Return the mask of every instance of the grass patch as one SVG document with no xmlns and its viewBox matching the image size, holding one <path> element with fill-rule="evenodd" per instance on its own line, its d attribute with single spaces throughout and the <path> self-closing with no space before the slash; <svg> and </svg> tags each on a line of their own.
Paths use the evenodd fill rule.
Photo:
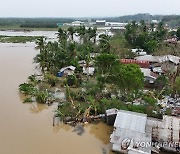
<svg viewBox="0 0 180 154">
<path fill-rule="evenodd" d="M 35 41 L 39 38 L 41 37 L 39 36 L 12 36 L 0 35 L 0 42 L 3 43 L 21 43 L 34 42 Z"/>
</svg>

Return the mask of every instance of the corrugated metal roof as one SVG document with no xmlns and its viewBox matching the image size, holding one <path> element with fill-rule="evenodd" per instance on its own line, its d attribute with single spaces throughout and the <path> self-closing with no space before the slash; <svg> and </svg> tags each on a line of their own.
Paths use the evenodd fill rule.
<svg viewBox="0 0 180 154">
<path fill-rule="evenodd" d="M 134 58 L 137 60 L 142 60 L 152 62 L 159 62 L 158 58 L 156 56 L 148 55 L 143 55 L 145 56 L 139 56 Z"/>
<path fill-rule="evenodd" d="M 173 142 L 179 142 L 180 140 L 180 135 L 179 137 L 180 131 L 180 119 L 179 117 L 169 116 L 165 116 L 167 115 L 163 116 L 163 120 L 159 120 L 150 118 L 147 119 L 147 127 L 148 127 L 152 128 L 152 136 L 156 141 Z"/>
<path fill-rule="evenodd" d="M 61 67 L 60 72 L 62 72 L 69 69 L 69 70 L 73 70 L 73 71 L 77 68 L 73 66 L 68 66 L 63 68 L 62 69 Z"/>
<path fill-rule="evenodd" d="M 140 68 L 142 73 L 143 73 L 145 77 L 150 77 L 156 79 L 157 79 L 159 75 L 153 72 L 149 69 L 144 68 Z"/>
<path fill-rule="evenodd" d="M 140 66 L 142 68 L 149 68 L 150 66 L 149 62 L 147 61 L 141 60 L 127 59 L 122 59 L 120 60 L 122 64 L 136 64 Z"/>
<path fill-rule="evenodd" d="M 169 61 L 177 65 L 178 63 L 179 65 L 180 59 L 180 58 L 176 56 L 170 55 L 165 55 L 163 56 L 159 56 L 158 59 L 160 63 L 164 62 Z"/>
<path fill-rule="evenodd" d="M 120 151 L 122 152 L 123 150 L 121 146 L 123 141 L 127 139 L 130 139 L 132 143 L 131 142 L 132 146 L 137 146 L 136 143 L 141 142 L 150 143 L 151 141 L 151 133 L 144 133 L 136 132 L 125 129 L 117 128 L 113 133 L 110 138 L 112 139 L 110 141 L 113 145 L 113 147 L 112 147 L 114 151 Z M 145 152 L 150 153 L 151 149 L 151 147 L 140 147 L 142 146 L 138 147 L 137 148 L 138 151 L 142 151 Z"/>
<path fill-rule="evenodd" d="M 148 115 L 144 114 L 133 112 L 128 111 L 120 110 L 117 115 L 114 125 L 114 127 L 119 128 L 125 129 L 137 132 L 144 133 L 145 133 L 145 129 L 146 125 L 147 116 Z"/>
<path fill-rule="evenodd" d="M 172 55 L 157 56 L 147 55 L 143 55 L 145 56 L 139 56 L 134 58 L 137 60 L 142 60 L 152 62 L 156 62 L 160 63 L 164 62 L 169 61 L 176 64 L 176 65 L 180 63 L 180 57 L 179 57 Z"/>
</svg>

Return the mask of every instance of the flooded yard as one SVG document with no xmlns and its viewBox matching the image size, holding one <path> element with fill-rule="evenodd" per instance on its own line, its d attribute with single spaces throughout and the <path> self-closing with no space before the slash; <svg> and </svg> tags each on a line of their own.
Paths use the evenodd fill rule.
<svg viewBox="0 0 180 154">
<path fill-rule="evenodd" d="M 112 128 L 107 126 L 103 123 L 95 124 L 89 124 L 85 126 L 85 132 L 80 136 L 75 132 L 73 128 L 67 125 L 61 124 L 58 126 L 52 127 L 52 121 L 54 113 L 55 105 L 49 107 L 45 105 L 41 104 L 32 103 L 24 104 L 22 102 L 21 96 L 18 91 L 18 84 L 25 82 L 28 76 L 34 73 L 35 69 L 35 65 L 33 63 L 33 58 L 37 52 L 34 48 L 35 44 L 31 43 L 28 44 L 0 44 L 0 153 L 3 154 L 85 154 L 100 154 L 104 153 L 109 154 L 110 152 L 109 138 Z"/>
</svg>

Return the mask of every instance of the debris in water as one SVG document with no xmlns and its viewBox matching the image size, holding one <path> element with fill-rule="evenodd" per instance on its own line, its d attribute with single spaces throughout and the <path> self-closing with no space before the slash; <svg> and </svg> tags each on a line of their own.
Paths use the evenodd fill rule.
<svg viewBox="0 0 180 154">
<path fill-rule="evenodd" d="M 75 129 L 72 131 L 77 133 L 77 135 L 81 135 L 85 132 L 84 128 L 85 127 L 81 125 L 77 125 L 73 128 Z"/>
</svg>

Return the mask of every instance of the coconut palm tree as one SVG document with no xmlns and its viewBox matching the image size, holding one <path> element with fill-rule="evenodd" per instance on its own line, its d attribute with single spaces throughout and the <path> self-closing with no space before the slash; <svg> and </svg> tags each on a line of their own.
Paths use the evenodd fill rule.
<svg viewBox="0 0 180 154">
<path fill-rule="evenodd" d="M 67 31 L 66 31 L 61 28 L 60 27 L 57 34 L 58 36 L 59 41 L 64 47 L 66 45 L 67 41 Z"/>
<path fill-rule="evenodd" d="M 80 38 L 80 43 L 82 43 L 86 42 L 84 41 L 85 39 L 86 30 L 85 26 L 80 26 L 77 30 L 78 35 Z M 83 42 L 82 41 L 83 39 Z"/>
<path fill-rule="evenodd" d="M 88 40 L 90 41 L 93 37 L 93 43 L 95 44 L 96 43 L 97 29 L 96 27 L 91 28 L 91 26 L 87 31 L 87 32 L 89 36 Z"/>
<path fill-rule="evenodd" d="M 155 24 L 153 23 L 151 23 L 150 26 L 152 32 L 154 32 L 154 30 Z"/>
<path fill-rule="evenodd" d="M 45 55 L 46 54 L 41 53 L 39 54 L 37 54 L 35 58 L 34 56 L 34 62 L 39 64 L 39 66 L 41 70 L 42 74 L 45 74 L 46 62 L 45 58 L 46 60 Z"/>
<path fill-rule="evenodd" d="M 147 31 L 147 27 L 146 24 L 144 20 L 141 20 L 140 22 L 141 26 L 140 26 L 142 31 L 145 32 Z"/>
<path fill-rule="evenodd" d="M 41 51 L 39 52 L 42 53 L 45 48 L 46 44 L 46 38 L 42 37 L 38 38 L 36 42 L 35 42 L 37 46 L 34 48 Z"/>
<path fill-rule="evenodd" d="M 97 28 L 95 27 L 94 26 L 91 32 L 91 35 L 93 39 L 94 45 L 96 42 L 97 32 Z"/>
<path fill-rule="evenodd" d="M 74 26 L 73 28 L 72 26 L 68 28 L 67 31 L 68 34 L 71 39 L 72 42 L 74 39 L 74 35 L 76 31 L 74 28 Z"/>
<path fill-rule="evenodd" d="M 70 58 L 71 59 L 75 59 L 77 55 L 76 48 L 76 44 L 74 41 L 73 43 L 69 43 L 68 48 L 67 47 L 68 54 Z"/>
<path fill-rule="evenodd" d="M 99 43 L 100 51 L 104 53 L 110 53 L 110 50 L 111 46 L 109 40 L 110 42 L 110 37 L 108 35 L 102 34 L 99 36 Z"/>
</svg>

